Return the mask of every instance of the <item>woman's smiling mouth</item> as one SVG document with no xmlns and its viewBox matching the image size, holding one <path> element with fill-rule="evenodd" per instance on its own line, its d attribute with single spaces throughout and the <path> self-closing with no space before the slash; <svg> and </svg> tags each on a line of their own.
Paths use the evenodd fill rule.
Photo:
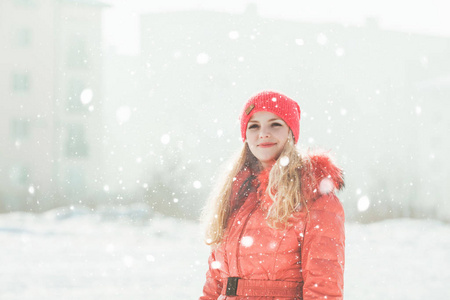
<svg viewBox="0 0 450 300">
<path fill-rule="evenodd" d="M 259 147 L 266 148 L 271 147 L 276 145 L 276 143 L 262 143 L 258 145 Z"/>
</svg>

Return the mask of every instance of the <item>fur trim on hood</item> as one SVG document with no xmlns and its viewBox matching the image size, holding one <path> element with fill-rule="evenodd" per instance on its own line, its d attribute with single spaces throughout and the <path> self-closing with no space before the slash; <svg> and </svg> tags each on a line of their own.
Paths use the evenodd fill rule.
<svg viewBox="0 0 450 300">
<path fill-rule="evenodd" d="M 339 190 L 343 189 L 345 185 L 344 182 L 343 172 L 332 160 L 329 154 L 325 152 L 308 152 L 307 154 L 302 156 L 304 163 L 301 170 L 301 175 L 302 195 L 307 201 L 316 199 L 325 194 L 333 193 L 336 189 Z"/>
<path fill-rule="evenodd" d="M 300 169 L 301 175 L 301 190 L 302 196 L 307 202 L 314 201 L 322 195 L 332 193 L 336 190 L 340 190 L 344 188 L 344 183 L 343 172 L 332 160 L 328 152 L 309 151 L 302 154 L 303 165 Z M 269 198 L 271 197 L 264 197 L 268 185 L 270 169 L 269 168 L 262 171 L 257 177 L 260 184 L 258 190 L 260 197 Z"/>
</svg>

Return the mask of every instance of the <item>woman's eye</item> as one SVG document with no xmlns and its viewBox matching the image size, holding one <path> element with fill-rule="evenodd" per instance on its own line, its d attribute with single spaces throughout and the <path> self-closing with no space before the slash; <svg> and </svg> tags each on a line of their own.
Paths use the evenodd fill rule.
<svg viewBox="0 0 450 300">
<path fill-rule="evenodd" d="M 281 126 L 283 125 L 280 123 L 272 123 L 273 128 L 274 127 Z"/>
<path fill-rule="evenodd" d="M 252 129 L 256 129 L 260 127 L 256 124 L 252 124 L 254 125 L 251 125 L 247 128 Z"/>
</svg>

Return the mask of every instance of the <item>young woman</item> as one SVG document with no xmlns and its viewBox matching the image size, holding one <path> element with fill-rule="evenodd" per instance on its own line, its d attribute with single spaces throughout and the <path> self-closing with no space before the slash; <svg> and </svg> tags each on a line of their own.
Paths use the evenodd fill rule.
<svg viewBox="0 0 450 300">
<path fill-rule="evenodd" d="M 344 186 L 342 171 L 334 165 L 326 154 L 300 154 L 295 145 L 299 139 L 300 106 L 289 97 L 273 91 L 263 91 L 248 100 L 240 117 L 241 133 L 244 144 L 243 149 L 218 191 L 212 198 L 208 209 L 206 241 L 212 248 L 201 300 L 232 299 L 265 300 L 274 299 L 285 300 L 304 299 L 343 299 L 344 250 L 345 242 L 343 207 L 334 193 Z"/>
</svg>

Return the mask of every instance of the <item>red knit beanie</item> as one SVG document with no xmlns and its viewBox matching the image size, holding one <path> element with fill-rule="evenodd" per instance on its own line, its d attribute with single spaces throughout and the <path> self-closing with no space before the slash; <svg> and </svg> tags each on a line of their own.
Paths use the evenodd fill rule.
<svg viewBox="0 0 450 300">
<path fill-rule="evenodd" d="M 250 98 L 245 105 L 240 117 L 240 123 L 242 140 L 245 142 L 247 125 L 253 114 L 260 111 L 265 111 L 273 113 L 282 119 L 288 125 L 292 132 L 295 140 L 294 143 L 297 143 L 299 138 L 300 123 L 300 115 L 301 113 L 299 105 L 295 101 L 284 95 L 273 91 L 263 91 Z"/>
</svg>

